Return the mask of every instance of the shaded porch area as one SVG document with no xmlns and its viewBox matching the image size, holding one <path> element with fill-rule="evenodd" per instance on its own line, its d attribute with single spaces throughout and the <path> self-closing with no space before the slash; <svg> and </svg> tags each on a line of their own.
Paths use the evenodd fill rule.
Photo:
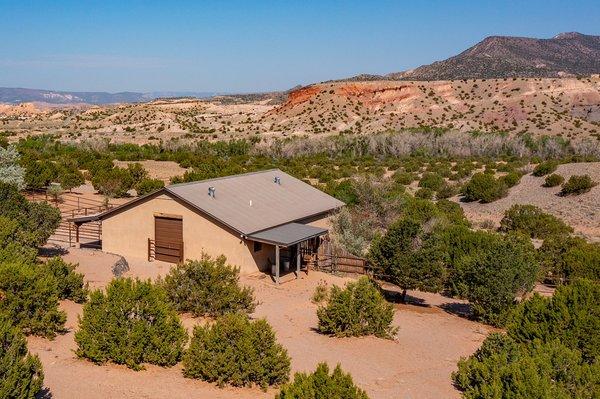
<svg viewBox="0 0 600 399">
<path fill-rule="evenodd" d="M 298 279 L 302 269 L 308 272 L 310 265 L 316 261 L 318 250 L 320 243 L 320 237 L 328 233 L 327 229 L 299 223 L 289 223 L 252 234 L 246 237 L 252 241 L 266 244 L 273 245 L 275 249 L 274 258 L 271 267 L 271 274 L 276 284 L 280 284 L 282 275 L 294 272 Z"/>
</svg>

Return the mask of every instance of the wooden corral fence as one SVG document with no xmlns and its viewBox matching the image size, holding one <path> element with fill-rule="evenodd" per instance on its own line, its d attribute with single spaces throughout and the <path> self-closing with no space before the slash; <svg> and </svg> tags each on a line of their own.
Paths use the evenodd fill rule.
<svg viewBox="0 0 600 399">
<path fill-rule="evenodd" d="M 324 237 L 321 241 L 317 253 L 317 261 L 315 267 L 319 270 L 334 273 L 344 273 L 366 275 L 372 274 L 372 271 L 368 261 L 364 258 L 356 256 L 350 253 L 334 247 L 328 237 Z"/>
<path fill-rule="evenodd" d="M 50 237 L 50 241 L 68 244 L 73 247 L 75 238 L 75 227 L 68 219 L 80 216 L 86 216 L 102 212 L 112 207 L 112 205 L 103 201 L 90 198 L 81 197 L 79 194 L 67 192 L 61 193 L 57 199 L 48 194 L 47 188 L 37 190 L 28 190 L 23 193 L 26 198 L 30 201 L 41 202 L 46 202 L 59 209 L 61 216 L 61 221 L 54 234 Z M 101 222 L 90 222 L 81 226 L 79 232 L 80 240 L 90 247 L 98 247 L 101 239 Z"/>
</svg>

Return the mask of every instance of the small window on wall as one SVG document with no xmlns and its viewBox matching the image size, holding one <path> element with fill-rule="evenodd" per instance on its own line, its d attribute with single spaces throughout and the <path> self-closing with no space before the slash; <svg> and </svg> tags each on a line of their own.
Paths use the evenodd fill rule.
<svg viewBox="0 0 600 399">
<path fill-rule="evenodd" d="M 262 243 L 260 242 L 255 241 L 253 242 L 254 244 L 254 252 L 258 252 L 262 250 Z"/>
</svg>

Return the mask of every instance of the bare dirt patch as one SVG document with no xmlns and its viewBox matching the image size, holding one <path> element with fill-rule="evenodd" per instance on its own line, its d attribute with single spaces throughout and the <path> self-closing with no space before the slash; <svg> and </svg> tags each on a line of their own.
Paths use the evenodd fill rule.
<svg viewBox="0 0 600 399">
<path fill-rule="evenodd" d="M 308 276 L 303 274 L 301 280 L 293 280 L 277 288 L 266 275 L 258 273 L 242 277 L 242 283 L 253 287 L 259 304 L 253 317 L 265 317 L 273 327 L 279 340 L 287 349 L 292 359 L 292 371 L 312 371 L 319 362 L 326 361 L 332 366 L 338 363 L 353 376 L 356 383 L 366 390 L 373 399 L 394 398 L 459 398 L 459 392 L 452 387 L 450 376 L 459 358 L 471 354 L 481 343 L 491 329 L 449 313 L 442 309 L 462 306 L 462 302 L 431 294 L 410 292 L 411 298 L 420 305 L 398 305 L 394 324 L 400 327 L 396 340 L 385 340 L 372 337 L 340 339 L 324 336 L 315 331 L 317 326 L 316 305 L 310 302 L 310 297 L 319 282 L 342 285 L 349 279 L 312 271 Z M 77 327 L 77 315 L 81 314 L 82 306 L 65 300 L 60 306 L 68 313 L 67 325 L 69 332 L 52 341 L 35 337 L 29 339 L 30 350 L 40 355 L 46 375 L 45 383 L 56 398 L 104 398 L 108 397 L 143 398 L 272 398 L 276 391 L 272 389 L 265 393 L 257 389 L 218 388 L 211 384 L 187 379 L 182 376 L 180 365 L 170 368 L 148 366 L 146 370 L 137 372 L 115 365 L 96 365 L 75 356 L 73 334 Z M 118 257 L 98 251 L 73 249 L 63 257 L 70 262 L 80 262 L 78 270 L 84 274 L 92 287 L 101 289 L 112 277 L 111 268 Z M 127 275 L 153 279 L 168 272 L 171 265 L 160 262 L 149 263 L 142 259 L 128 259 L 131 268 Z M 184 325 L 189 329 L 202 320 L 183 316 Z"/>
<path fill-rule="evenodd" d="M 492 221 L 498 226 L 505 211 L 515 204 L 530 204 L 538 206 L 545 211 L 558 217 L 574 228 L 575 232 L 591 241 L 600 241 L 600 185 L 596 186 L 586 193 L 580 195 L 564 197 L 557 195 L 560 191 L 560 187 L 549 188 L 543 187 L 545 177 L 537 177 L 530 175 L 525 175 L 517 186 L 510 189 L 508 196 L 488 204 L 483 204 L 475 202 L 460 204 L 469 220 L 475 223 L 481 223 L 487 220 Z M 600 183 L 600 162 L 593 162 L 589 163 L 576 163 L 560 165 L 555 173 L 562 175 L 566 180 L 572 175 L 578 175 L 589 174 L 593 180 Z"/>
<path fill-rule="evenodd" d="M 135 163 L 141 164 L 148 173 L 151 178 L 163 180 L 167 184 L 169 183 L 172 177 L 181 176 L 187 171 L 177 163 L 172 161 L 158 161 L 154 160 L 134 161 L 120 161 L 116 160 L 112 162 L 117 166 L 125 168 L 130 164 Z"/>
</svg>

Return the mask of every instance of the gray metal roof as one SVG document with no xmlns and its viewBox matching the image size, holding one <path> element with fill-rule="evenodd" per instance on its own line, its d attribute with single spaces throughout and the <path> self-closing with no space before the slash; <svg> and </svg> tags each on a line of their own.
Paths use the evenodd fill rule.
<svg viewBox="0 0 600 399">
<path fill-rule="evenodd" d="M 248 236 L 249 239 L 257 241 L 285 246 L 293 245 L 311 238 L 319 236 L 327 233 L 327 229 L 317 227 L 298 223 L 290 223 L 283 225 L 252 234 Z"/>
<path fill-rule="evenodd" d="M 246 235 L 335 210 L 344 205 L 344 203 L 302 181 L 276 169 L 266 171 L 243 174 L 195 182 L 172 185 L 165 188 L 166 191 L 213 217 L 242 234 Z M 214 188 L 214 197 L 209 195 L 209 187 Z"/>
</svg>

